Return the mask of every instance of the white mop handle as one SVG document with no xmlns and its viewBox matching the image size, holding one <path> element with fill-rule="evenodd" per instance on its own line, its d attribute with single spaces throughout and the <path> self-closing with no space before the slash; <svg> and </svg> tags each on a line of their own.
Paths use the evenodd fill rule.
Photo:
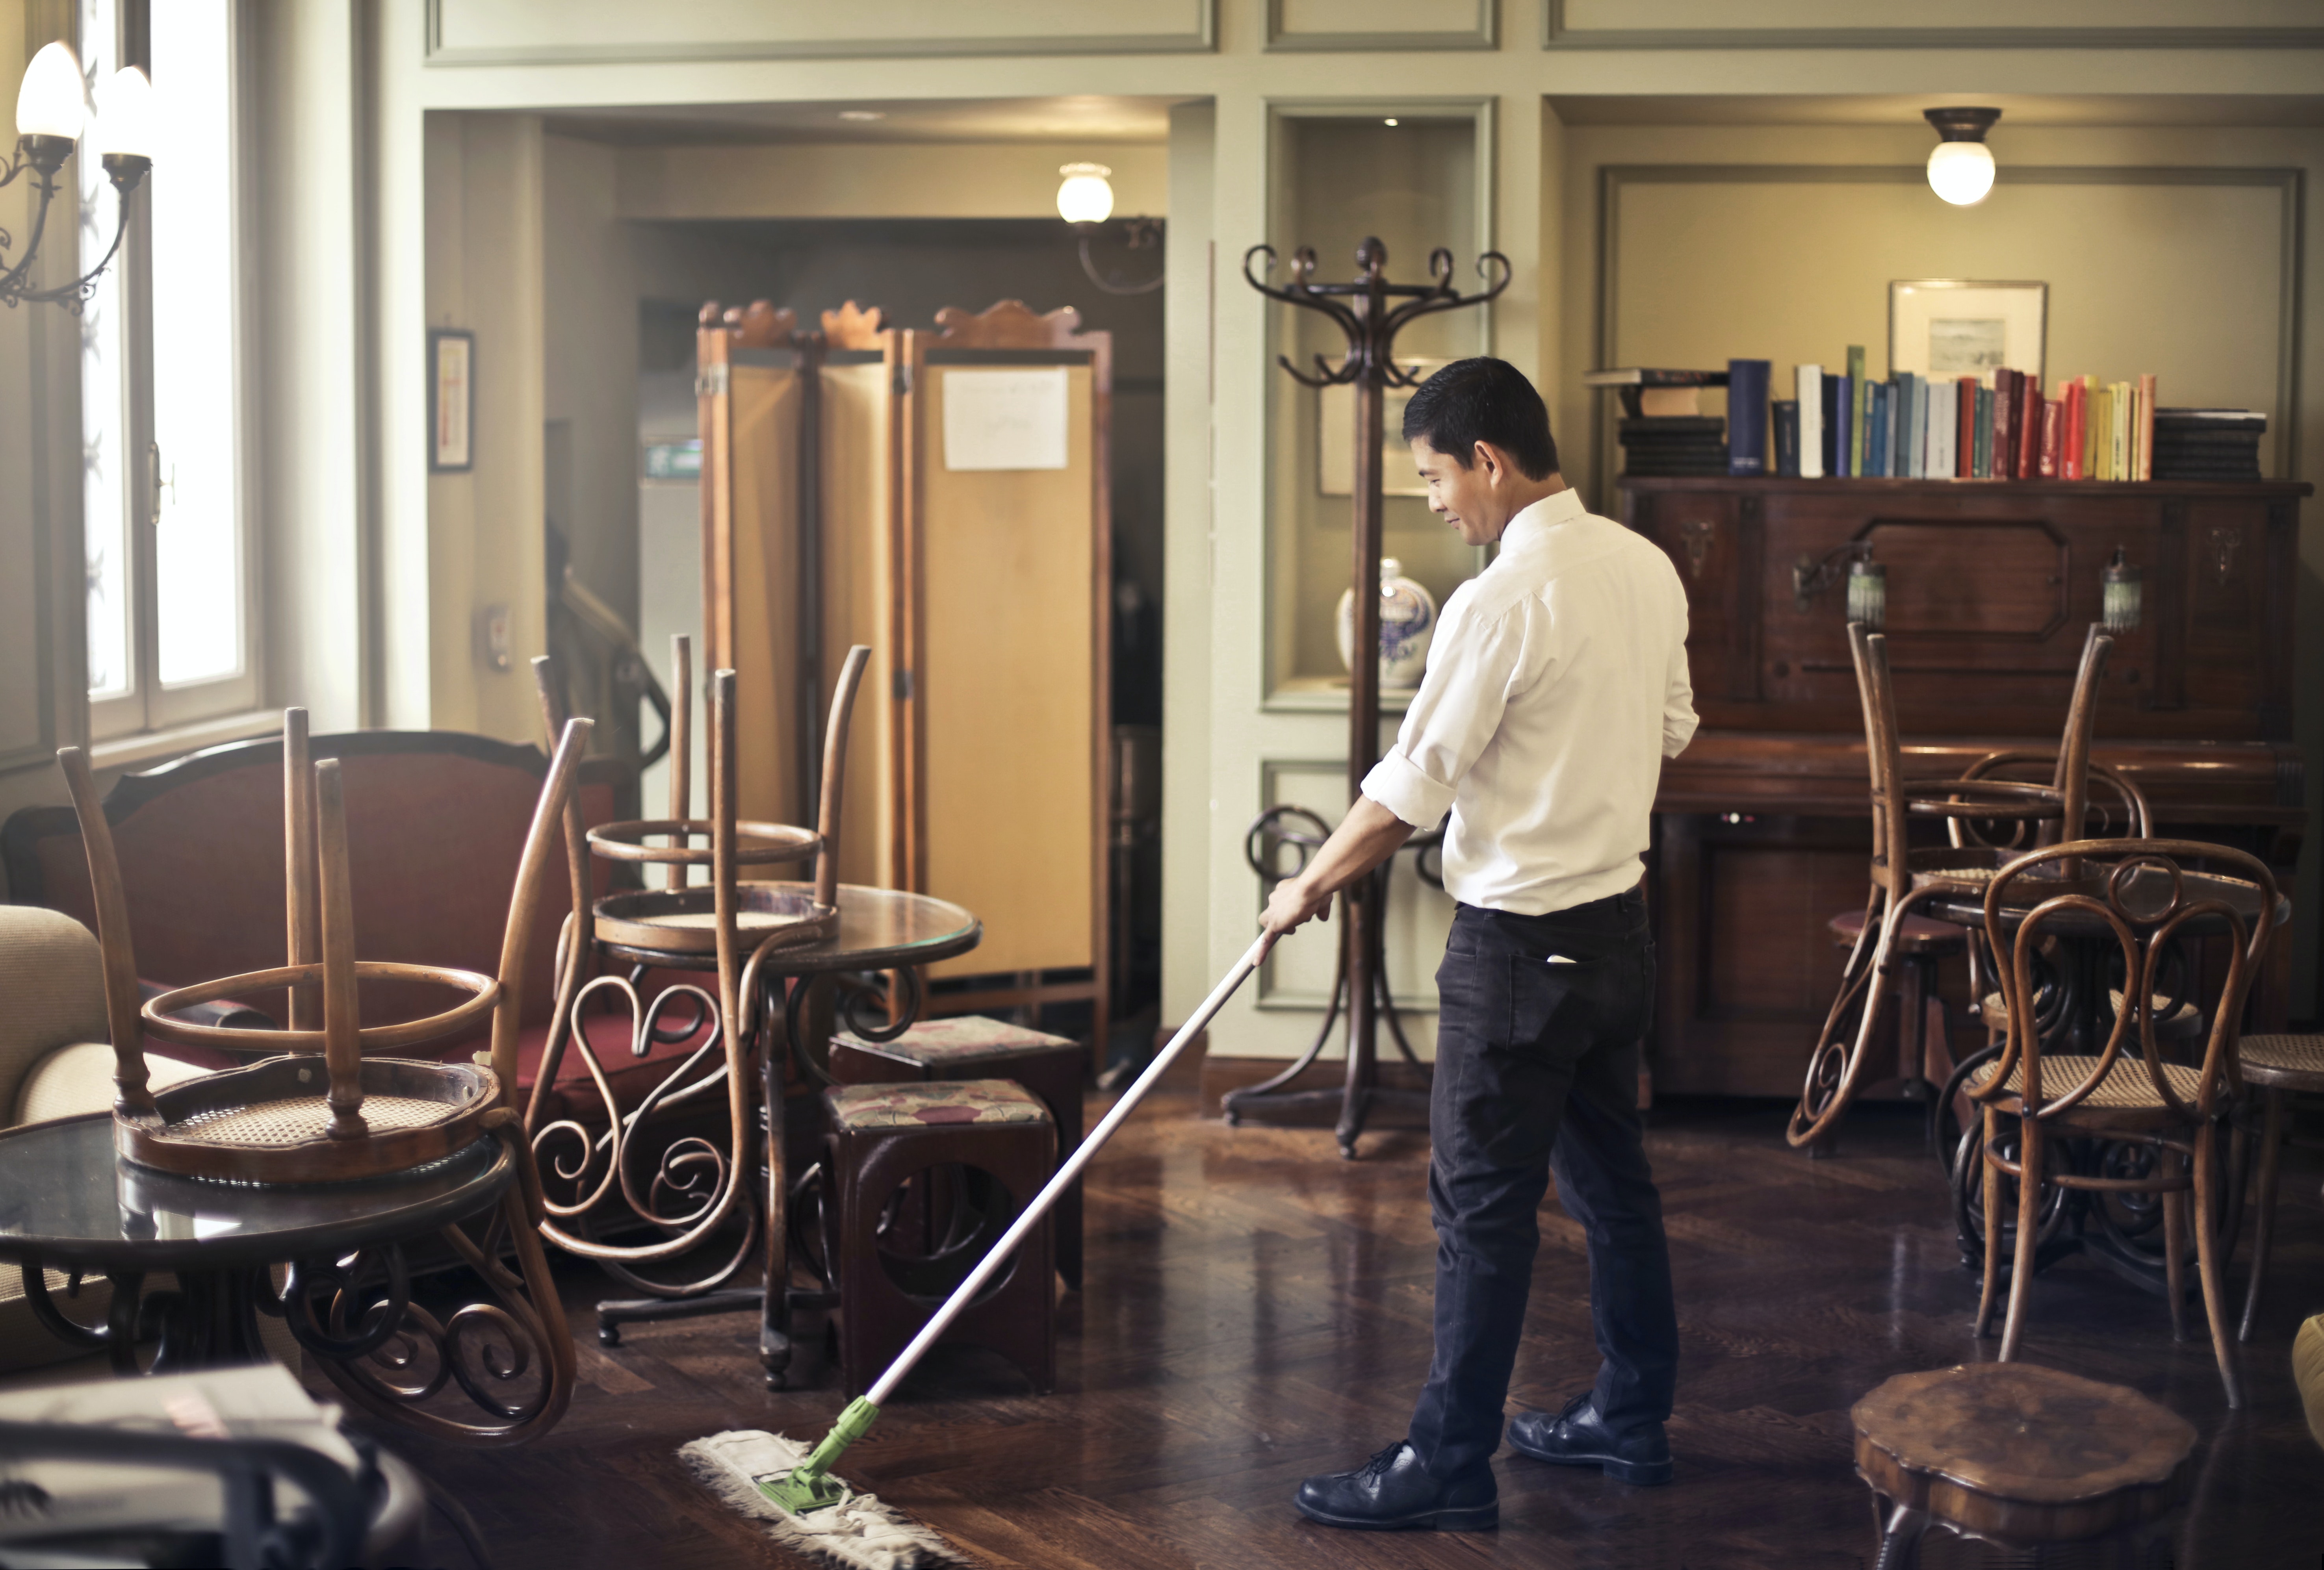
<svg viewBox="0 0 2324 1570">
<path fill-rule="evenodd" d="M 874 1385 L 864 1398 L 874 1407 L 884 1406 L 893 1389 L 967 1307 L 985 1284 L 1010 1258 L 1026 1235 L 1046 1217 L 1059 1194 L 1079 1177 L 1084 1168 L 1185 1047 L 1199 1033 L 1260 962 L 1267 940 L 1263 937 L 1252 946 L 1121 1097 Z"/>
</svg>

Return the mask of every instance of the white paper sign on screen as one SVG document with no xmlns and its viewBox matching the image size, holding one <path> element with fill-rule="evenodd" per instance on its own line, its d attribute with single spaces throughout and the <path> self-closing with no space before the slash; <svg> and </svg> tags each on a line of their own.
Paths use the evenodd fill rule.
<svg viewBox="0 0 2324 1570">
<path fill-rule="evenodd" d="M 950 471 L 1064 470 L 1068 464 L 1068 383 L 1065 367 L 1014 370 L 947 369 L 943 373 L 945 465 Z"/>
</svg>

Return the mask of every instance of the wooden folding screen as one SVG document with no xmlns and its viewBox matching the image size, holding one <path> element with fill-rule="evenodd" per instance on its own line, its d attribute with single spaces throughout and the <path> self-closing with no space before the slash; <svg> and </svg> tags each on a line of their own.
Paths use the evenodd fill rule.
<svg viewBox="0 0 2324 1570">
<path fill-rule="evenodd" d="M 811 800 L 824 677 L 853 641 L 875 650 L 859 710 L 842 853 L 845 880 L 921 891 L 966 905 L 985 923 L 984 944 L 935 974 L 991 979 L 942 1001 L 948 1012 L 1085 998 L 1093 1002 L 1101 1049 L 1108 986 L 1106 848 L 1110 766 L 1110 334 L 1079 332 L 1076 312 L 1038 315 L 1010 300 L 981 314 L 940 311 L 936 331 L 881 328 L 877 311 L 824 312 L 820 332 L 800 332 L 790 311 L 704 309 L 698 344 L 703 465 L 705 627 L 709 661 L 736 668 L 746 720 L 740 759 L 742 814 L 798 822 Z M 1065 368 L 1068 436 L 1063 469 L 953 470 L 945 464 L 944 399 L 948 377 L 998 366 Z"/>
</svg>

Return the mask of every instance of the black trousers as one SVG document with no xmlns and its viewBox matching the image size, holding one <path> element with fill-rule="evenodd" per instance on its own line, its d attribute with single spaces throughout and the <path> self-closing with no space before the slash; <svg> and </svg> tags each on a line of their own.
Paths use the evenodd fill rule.
<svg viewBox="0 0 2324 1570">
<path fill-rule="evenodd" d="M 1595 1407 L 1618 1432 L 1670 1416 L 1677 1354 L 1677 1327 L 1660 1201 L 1644 1150 L 1637 1089 L 1640 1040 L 1650 1023 L 1654 961 L 1642 892 L 1637 889 L 1538 918 L 1459 905 L 1438 978 L 1440 1010 L 1431 1117 L 1430 1202 L 1437 1239 L 1434 1360 L 1407 1436 L 1425 1470 L 1449 1482 L 1484 1465 L 1501 1442 L 1504 1408 L 1522 1328 L 1539 1235 L 1536 1213 L 1554 1171 L 1563 1205 L 1586 1233 L 1593 1328 L 1603 1362 L 1594 1386 Z"/>
</svg>

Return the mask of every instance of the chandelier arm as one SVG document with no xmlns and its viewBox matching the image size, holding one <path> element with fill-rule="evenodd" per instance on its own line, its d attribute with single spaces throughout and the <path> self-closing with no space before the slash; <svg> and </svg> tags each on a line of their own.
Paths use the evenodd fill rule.
<svg viewBox="0 0 2324 1570">
<path fill-rule="evenodd" d="M 20 298 L 27 301 L 41 303 L 58 303 L 71 299 L 77 303 L 86 299 L 96 280 L 116 255 L 123 242 L 129 216 L 129 199 L 126 193 L 122 193 L 119 202 L 119 213 L 115 233 L 111 244 L 97 263 L 80 278 L 70 283 L 43 291 L 23 293 Z M 26 258 L 27 263 L 32 259 L 29 250 Z"/>
<path fill-rule="evenodd" d="M 53 178 L 44 175 L 39 179 L 40 201 L 32 227 L 19 262 L 4 275 L 0 275 L 0 300 L 13 306 L 19 298 L 39 298 L 42 297 L 28 294 L 23 289 L 22 283 L 38 252 L 44 232 L 46 220 L 56 189 Z"/>
</svg>

